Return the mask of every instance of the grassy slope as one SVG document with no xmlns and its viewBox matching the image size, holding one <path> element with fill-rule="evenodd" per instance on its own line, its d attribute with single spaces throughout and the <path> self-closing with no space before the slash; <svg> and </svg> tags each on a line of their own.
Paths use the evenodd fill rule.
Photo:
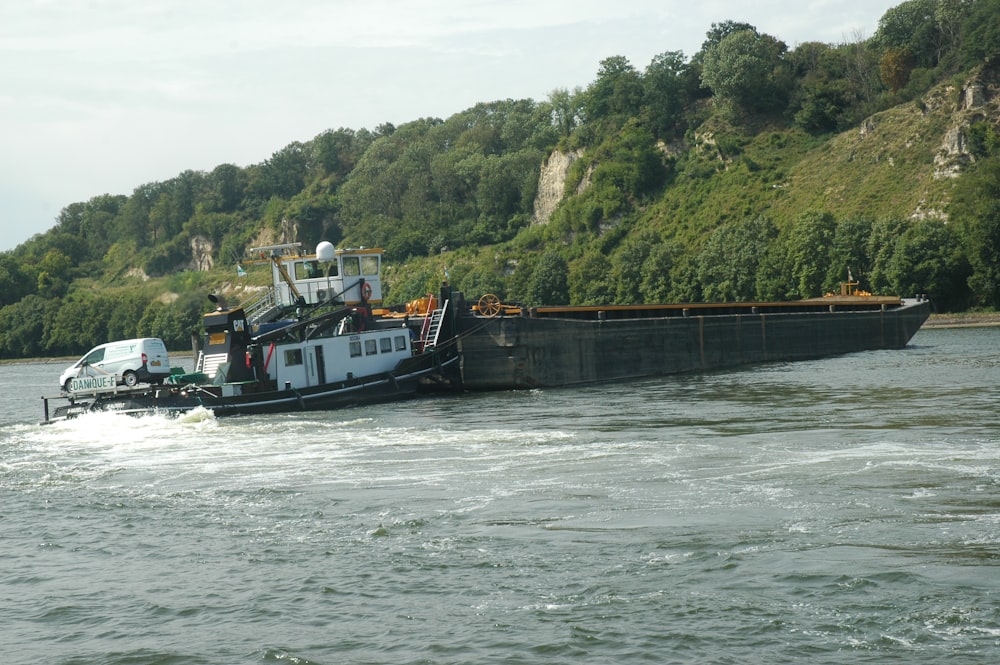
<svg viewBox="0 0 1000 665">
<path fill-rule="evenodd" d="M 837 219 L 862 216 L 875 220 L 890 217 L 905 219 L 921 214 L 941 215 L 945 211 L 954 179 L 936 176 L 935 160 L 949 129 L 960 120 L 955 85 L 946 83 L 925 96 L 922 101 L 905 103 L 866 119 L 862 126 L 825 138 L 813 138 L 795 129 L 763 130 L 737 141 L 739 149 L 719 149 L 726 128 L 700 129 L 699 143 L 681 163 L 681 174 L 660 200 L 650 205 L 639 225 L 659 229 L 668 237 L 692 240 L 721 224 L 764 214 L 782 228 L 806 211 L 831 212 Z"/>
</svg>

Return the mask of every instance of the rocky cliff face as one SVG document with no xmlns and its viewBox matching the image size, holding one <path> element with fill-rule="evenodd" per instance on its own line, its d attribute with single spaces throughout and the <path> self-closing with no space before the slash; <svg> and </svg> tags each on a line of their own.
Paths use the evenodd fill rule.
<svg viewBox="0 0 1000 665">
<path fill-rule="evenodd" d="M 968 142 L 968 130 L 973 124 L 981 122 L 996 122 L 1000 116 L 1000 73 L 995 66 L 987 69 L 970 79 L 959 93 L 959 104 L 953 115 L 953 123 L 946 132 L 934 160 L 936 178 L 946 178 L 958 176 L 966 166 L 975 161 L 975 157 L 970 152 Z"/>
<path fill-rule="evenodd" d="M 533 223 L 543 224 L 548 222 L 553 212 L 564 197 L 566 180 L 570 168 L 576 160 L 582 156 L 583 151 L 579 150 L 567 153 L 557 150 L 552 152 L 548 159 L 542 165 L 539 178 L 538 189 L 534 203 L 533 216 Z M 580 185 L 580 191 L 587 185 L 588 177 Z"/>
<path fill-rule="evenodd" d="M 213 243 L 207 238 L 203 236 L 193 236 L 190 241 L 190 245 L 192 256 L 192 269 L 198 271 L 210 271 L 214 264 L 212 253 L 214 249 Z"/>
<path fill-rule="evenodd" d="M 249 246 L 258 247 L 293 243 L 298 241 L 299 230 L 298 225 L 285 218 L 283 218 L 278 231 L 266 225 L 261 228 Z"/>
</svg>

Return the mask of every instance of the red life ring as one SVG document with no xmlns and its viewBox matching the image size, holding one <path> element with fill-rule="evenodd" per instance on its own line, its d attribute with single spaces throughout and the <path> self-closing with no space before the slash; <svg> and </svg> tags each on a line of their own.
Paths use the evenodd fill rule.
<svg viewBox="0 0 1000 665">
<path fill-rule="evenodd" d="M 366 301 L 371 299 L 372 293 L 372 288 L 370 282 L 364 282 L 361 287 L 362 298 Z"/>
</svg>

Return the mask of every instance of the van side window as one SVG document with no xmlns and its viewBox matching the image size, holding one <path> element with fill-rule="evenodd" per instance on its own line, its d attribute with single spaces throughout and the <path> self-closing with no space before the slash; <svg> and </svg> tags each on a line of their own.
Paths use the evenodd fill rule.
<svg viewBox="0 0 1000 665">
<path fill-rule="evenodd" d="M 103 361 L 105 353 L 105 348 L 101 348 L 95 350 L 89 354 L 84 358 L 84 362 L 88 364 L 94 364 Z"/>
</svg>

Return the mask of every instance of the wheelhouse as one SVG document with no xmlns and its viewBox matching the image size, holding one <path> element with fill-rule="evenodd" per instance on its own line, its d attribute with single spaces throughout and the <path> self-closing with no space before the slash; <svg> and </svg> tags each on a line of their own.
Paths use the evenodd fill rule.
<svg viewBox="0 0 1000 665">
<path fill-rule="evenodd" d="M 251 249 L 251 261 L 258 262 L 267 261 L 271 263 L 273 288 L 277 305 L 286 306 L 301 304 L 315 305 L 327 303 L 379 305 L 383 299 L 380 276 L 383 249 L 377 248 L 335 249 L 330 242 L 320 242 L 315 254 L 301 254 L 301 243 L 259 247 Z"/>
</svg>

